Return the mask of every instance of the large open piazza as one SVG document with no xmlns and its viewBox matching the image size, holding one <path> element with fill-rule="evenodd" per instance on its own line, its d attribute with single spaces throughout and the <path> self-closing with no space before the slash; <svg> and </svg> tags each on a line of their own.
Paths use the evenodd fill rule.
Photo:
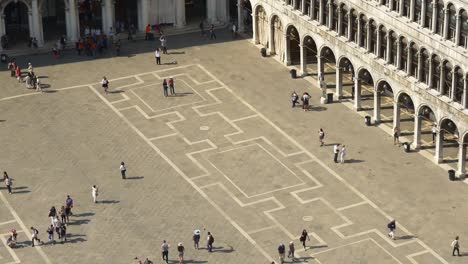
<svg viewBox="0 0 468 264">
<path fill-rule="evenodd" d="M 346 264 L 351 263 L 387 264 L 431 264 L 466 263 L 468 254 L 466 184 L 462 181 L 449 181 L 446 170 L 417 152 L 404 153 L 403 147 L 394 146 L 390 126 L 367 126 L 348 100 L 320 105 L 320 94 L 315 77 L 290 79 L 289 69 L 275 59 L 261 57 L 259 49 L 247 38 L 232 38 L 228 29 L 219 29 L 217 40 L 211 40 L 196 33 L 168 36 L 169 55 L 162 55 L 162 65 L 155 65 L 154 52 L 157 42 L 141 41 L 123 44 L 121 56 L 116 57 L 110 52 L 96 59 L 76 55 L 72 49 L 55 61 L 51 54 L 17 57 L 18 63 L 24 67 L 29 60 L 42 81 L 44 93 L 29 90 L 10 77 L 5 64 L 0 74 L 0 169 L 7 172 L 13 180 L 13 194 L 9 195 L 2 184 L 0 188 L 0 264 L 101 263 L 132 263 L 135 257 L 151 259 L 155 263 L 162 263 L 160 246 L 165 239 L 170 244 L 169 263 L 177 263 L 177 243 L 185 245 L 185 263 L 254 264 L 278 262 L 278 244 L 295 242 L 297 259 L 286 258 L 286 263 Z M 49 208 L 64 206 L 68 194 L 74 199 L 73 214 L 67 227 L 67 243 L 48 244 L 46 229 L 50 226 Z M 293 91 L 311 94 L 311 109 L 291 108 L 290 95 Z M 346 163 L 333 162 L 333 148 L 336 143 L 347 145 Z M 174 78 L 176 95 L 164 97 L 162 85 L 163 79 Z M 14 227 L 18 232 L 19 247 L 12 249 L 6 246 L 7 233 Z M 462 257 L 452 257 L 451 241 L 459 235 Z M 31 226 L 39 229 L 42 245 L 31 247 Z M 192 235 L 195 229 L 201 229 L 200 251 L 193 248 Z M 388 237 L 387 223 L 394 219 L 398 222 L 394 240 Z M 206 250 L 207 231 L 215 237 L 213 253 Z M 310 238 L 304 251 L 299 238 L 303 229 L 308 231 Z M 91 188 L 94 184 L 99 187 L 98 203 L 92 203 Z M 105 94 L 100 82 L 104 75 L 109 79 L 110 92 Z M 127 179 L 121 179 L 119 167 L 123 160 L 127 167 Z M 325 130 L 325 144 L 321 148 L 318 137 L 320 127 Z M 383 119 L 392 117 L 392 112 L 382 110 Z"/>
</svg>

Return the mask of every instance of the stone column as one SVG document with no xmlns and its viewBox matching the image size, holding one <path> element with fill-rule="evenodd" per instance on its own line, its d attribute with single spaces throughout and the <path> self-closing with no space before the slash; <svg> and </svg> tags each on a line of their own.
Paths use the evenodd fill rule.
<svg viewBox="0 0 468 264">
<path fill-rule="evenodd" d="M 244 22 L 243 15 L 243 9 L 242 0 L 237 0 L 237 5 L 238 23 L 238 28 L 239 32 L 244 32 L 245 30 L 243 20 Z M 254 23 L 253 28 L 257 27 L 256 26 Z M 255 15 L 254 13 L 253 18 Z"/>
<path fill-rule="evenodd" d="M 301 12 L 303 15 L 306 14 L 306 0 L 302 0 L 301 5 Z"/>
<path fill-rule="evenodd" d="M 296 9 L 297 4 L 297 0 L 292 0 L 292 5 L 293 9 Z"/>
<path fill-rule="evenodd" d="M 361 80 L 358 78 L 354 78 L 354 104 L 353 106 L 356 111 L 359 111 L 361 108 Z"/>
<path fill-rule="evenodd" d="M 32 10 L 29 10 L 28 13 L 28 20 L 29 34 L 31 38 L 36 37 L 35 34 L 34 27 L 34 23 L 33 19 L 34 21 Z"/>
<path fill-rule="evenodd" d="M 107 11 L 108 13 L 107 4 L 106 2 L 110 0 L 104 0 L 101 2 L 102 22 L 102 26 L 101 30 L 106 33 L 107 33 L 109 27 L 108 26 L 108 16 Z"/>
<path fill-rule="evenodd" d="M 254 44 L 259 44 L 260 42 L 257 32 L 258 18 L 253 12 L 252 14 L 252 39 Z"/>
<path fill-rule="evenodd" d="M 468 80 L 465 76 L 464 81 L 464 86 L 462 98 L 462 104 L 465 109 L 468 108 Z"/>
<path fill-rule="evenodd" d="M 432 28 L 431 32 L 435 34 L 437 29 L 437 17 L 438 11 L 437 0 L 432 0 L 432 4 L 431 2 L 433 8 L 432 21 Z"/>
<path fill-rule="evenodd" d="M 386 42 L 387 40 L 386 51 L 386 57 L 385 61 L 388 63 L 389 63 L 391 58 L 390 59 L 391 53 L 391 32 L 389 29 L 386 35 L 387 39 Z"/>
<path fill-rule="evenodd" d="M 421 141 L 421 129 L 422 117 L 417 114 L 415 115 L 414 126 L 414 139 L 412 145 L 414 149 L 419 149 Z"/>
<path fill-rule="evenodd" d="M 391 10 L 393 10 L 394 0 L 388 0 L 389 2 L 388 8 Z"/>
<path fill-rule="evenodd" d="M 330 0 L 327 1 L 328 9 L 328 28 L 331 29 L 332 29 L 333 23 L 333 8 L 332 1 Z"/>
<path fill-rule="evenodd" d="M 432 57 L 430 57 L 429 60 L 429 80 L 428 85 L 431 89 L 433 86 L 433 69 L 434 71 L 433 66 Z"/>
<path fill-rule="evenodd" d="M 324 25 L 324 10 L 325 12 L 324 4 L 324 0 L 320 0 L 319 11 L 319 18 L 318 20 L 320 25 Z"/>
<path fill-rule="evenodd" d="M 398 102 L 394 102 L 393 120 L 393 128 L 397 128 L 396 127 L 400 128 L 400 106 Z"/>
<path fill-rule="evenodd" d="M 442 163 L 443 159 L 443 147 L 444 135 L 444 131 L 441 129 L 439 129 L 438 133 L 436 136 L 436 140 L 435 159 L 435 163 L 439 164 Z"/>
<path fill-rule="evenodd" d="M 395 62 L 397 69 L 401 69 L 401 62 L 402 62 L 401 58 L 402 50 L 401 39 L 397 39 L 397 49 L 396 62 Z"/>
<path fill-rule="evenodd" d="M 176 26 L 177 28 L 181 28 L 185 26 L 186 25 L 185 8 L 185 0 L 176 0 Z"/>
<path fill-rule="evenodd" d="M 444 39 L 448 39 L 449 19 L 449 9 L 445 8 L 444 11 L 444 20 L 443 37 Z"/>
<path fill-rule="evenodd" d="M 335 94 L 338 99 L 341 99 L 343 95 L 343 68 L 341 67 L 336 67 L 336 85 Z"/>
<path fill-rule="evenodd" d="M 455 72 L 454 70 L 451 71 L 452 77 L 452 81 L 449 94 L 450 99 L 453 101 L 455 100 L 455 94 L 457 82 L 456 83 Z"/>
<path fill-rule="evenodd" d="M 372 42 L 371 44 L 372 33 L 371 28 L 370 19 L 369 19 L 366 25 L 367 27 L 367 37 L 366 35 L 367 41 L 367 46 L 366 48 L 367 52 L 371 52 Z"/>
<path fill-rule="evenodd" d="M 411 0 L 410 4 L 409 17 L 410 21 L 414 21 L 415 17 L 415 0 Z"/>
<path fill-rule="evenodd" d="M 342 25 L 343 17 L 341 8 L 340 6 L 337 8 L 338 16 L 338 21 L 337 32 L 340 34 L 338 34 L 340 37 L 343 31 L 342 29 Z"/>
<path fill-rule="evenodd" d="M 66 36 L 68 40 L 71 40 L 72 36 L 71 33 L 72 29 L 71 28 L 70 11 L 70 7 L 66 4 L 64 10 L 65 8 L 65 20 L 66 32 Z"/>
<path fill-rule="evenodd" d="M 348 16 L 348 41 L 351 41 L 352 35 L 352 14 L 350 9 L 348 12 L 349 13 Z"/>
<path fill-rule="evenodd" d="M 311 20 L 312 19 L 318 19 L 315 16 L 315 11 L 314 13 L 316 2 L 315 0 L 311 0 L 310 13 Z"/>
<path fill-rule="evenodd" d="M 324 57 L 322 56 L 317 55 L 317 79 L 318 87 L 321 87 L 321 84 L 324 80 L 324 66 L 325 60 L 324 62 Z"/>
<path fill-rule="evenodd" d="M 284 53 L 283 55 L 284 61 L 283 61 L 285 65 L 289 65 L 291 64 L 290 51 L 290 42 L 286 33 L 284 33 L 283 36 L 284 45 L 282 46 L 286 47 L 284 49 Z M 281 59 L 281 55 L 279 53 L 280 57 Z"/>
<path fill-rule="evenodd" d="M 362 21 L 358 15 L 357 20 L 358 18 L 357 32 L 356 43 L 360 48 L 362 41 Z"/>
<path fill-rule="evenodd" d="M 68 11 L 70 23 L 70 30 L 71 30 L 69 34 L 71 37 L 70 41 L 74 42 L 78 41 L 78 40 L 80 36 L 78 11 L 77 10 L 77 4 L 75 0 L 70 0 L 69 3 L 69 11 Z"/>
<path fill-rule="evenodd" d="M 463 144 L 463 138 L 461 138 L 459 143 L 458 160 L 458 169 L 457 174 L 461 176 L 464 176 L 466 173 L 465 165 L 466 161 L 467 146 Z"/>
<path fill-rule="evenodd" d="M 381 94 L 380 96 L 378 89 L 376 88 L 378 87 L 374 88 L 374 110 L 373 108 L 374 116 L 374 120 L 375 124 L 379 124 L 380 123 L 381 101 Z"/>
<path fill-rule="evenodd" d="M 461 19 L 460 19 L 461 17 L 458 13 L 456 16 L 456 27 L 455 38 L 454 40 L 456 45 L 458 46 L 460 42 L 461 28 Z"/>
<path fill-rule="evenodd" d="M 423 27 L 424 27 L 426 19 L 426 7 L 427 9 L 426 5 L 428 0 L 422 0 L 421 13 L 421 20 L 419 22 L 422 28 Z"/>
<path fill-rule="evenodd" d="M 380 55 L 381 51 L 381 47 L 382 37 L 379 29 L 377 27 L 376 32 L 377 30 L 376 43 L 376 51 L 377 57 Z"/>
<path fill-rule="evenodd" d="M 438 92 L 441 93 L 442 93 L 443 87 L 444 87 L 445 77 L 445 68 L 442 64 L 441 66 L 440 77 L 439 83 L 439 87 Z"/>
<path fill-rule="evenodd" d="M 300 73 L 302 76 L 306 76 L 307 72 L 306 73 L 307 61 L 307 52 L 306 48 L 303 43 L 301 43 L 300 48 Z"/>
<path fill-rule="evenodd" d="M 110 31 L 111 26 L 114 30 L 113 31 L 115 32 L 114 20 L 115 14 L 115 10 L 114 1 L 112 0 L 105 0 L 106 17 L 107 23 L 106 21 L 107 29 L 106 27 L 103 31 L 107 34 L 109 34 L 111 30 Z M 143 13 L 148 12 L 148 9 L 142 9 Z M 146 1 L 148 0 L 143 0 L 143 2 Z"/>
<path fill-rule="evenodd" d="M 141 14 L 140 12 L 142 27 L 142 31 L 144 31 L 147 25 L 150 24 L 149 21 L 149 0 L 141 0 Z"/>
<path fill-rule="evenodd" d="M 399 8 L 398 12 L 400 16 L 403 16 L 404 4 L 404 0 L 396 0 L 399 1 Z"/>
<path fill-rule="evenodd" d="M 0 19 L 0 36 L 2 36 L 6 34 L 5 20 L 5 16 L 2 12 L 0 15 L 1 16 Z M 4 51 L 3 50 L 3 48 L 1 44 L 0 46 L 0 52 Z"/>
<path fill-rule="evenodd" d="M 207 15 L 209 23 L 215 24 L 217 22 L 216 7 L 217 3 L 216 0 L 207 0 Z"/>
<path fill-rule="evenodd" d="M 38 0 L 33 0 L 31 4 L 32 8 L 32 21 L 33 35 L 37 40 L 39 48 L 40 46 L 41 48 L 44 44 L 42 28 L 42 17 L 39 8 L 38 4 Z"/>
<path fill-rule="evenodd" d="M 407 63 L 405 71 L 409 76 L 411 74 L 410 70 L 411 71 L 412 64 L 413 50 L 409 45 L 408 43 L 407 48 L 408 48 L 407 57 Z"/>
<path fill-rule="evenodd" d="M 418 52 L 418 65 L 417 72 L 416 76 L 418 81 L 422 81 L 423 76 L 422 75 L 423 64 L 423 60 L 421 52 Z"/>
</svg>

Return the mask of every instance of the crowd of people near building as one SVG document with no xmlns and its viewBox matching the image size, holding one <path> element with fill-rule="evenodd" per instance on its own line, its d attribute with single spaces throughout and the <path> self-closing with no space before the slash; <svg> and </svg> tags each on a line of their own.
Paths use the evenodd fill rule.
<svg viewBox="0 0 468 264">
<path fill-rule="evenodd" d="M 17 83 L 25 83 L 25 87 L 28 89 L 34 89 L 39 92 L 43 92 L 42 88 L 40 78 L 34 73 L 32 63 L 28 61 L 27 72 L 28 73 L 23 73 L 21 68 L 17 63 L 15 59 L 11 59 L 9 63 L 8 64 L 8 69 L 10 72 L 10 76 L 14 78 L 19 82 Z"/>
</svg>

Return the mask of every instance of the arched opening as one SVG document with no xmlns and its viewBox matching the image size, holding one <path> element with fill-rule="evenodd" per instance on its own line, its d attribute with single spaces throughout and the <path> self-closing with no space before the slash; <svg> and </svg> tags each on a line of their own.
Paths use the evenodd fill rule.
<svg viewBox="0 0 468 264">
<path fill-rule="evenodd" d="M 126 31 L 132 25 L 138 25 L 138 12 L 137 1 L 116 0 L 115 3 L 115 31 L 118 33 Z"/>
<path fill-rule="evenodd" d="M 424 23 L 422 26 L 431 30 L 432 30 L 432 25 L 434 8 L 432 3 L 428 1 L 425 1 L 425 5 L 426 9 L 424 16 Z"/>
<path fill-rule="evenodd" d="M 284 59 L 283 35 L 283 26 L 281 21 L 278 16 L 277 17 L 276 15 L 272 17 L 271 22 L 271 29 L 272 39 L 273 43 L 271 43 L 270 48 L 270 53 L 272 54 L 276 54 L 280 56 L 280 60 L 283 61 Z"/>
<path fill-rule="evenodd" d="M 267 15 L 263 7 L 259 5 L 260 6 L 257 6 L 255 14 L 256 18 L 256 38 L 255 38 L 258 42 L 260 44 L 266 47 L 268 44 L 268 22 Z"/>
<path fill-rule="evenodd" d="M 435 6 L 437 14 L 436 24 L 436 28 L 435 33 L 441 36 L 443 36 L 444 20 L 444 4 L 442 0 L 436 0 L 437 2 L 436 6 Z"/>
<path fill-rule="evenodd" d="M 422 0 L 415 0 L 413 14 L 414 20 L 412 21 L 418 22 L 416 23 L 421 24 L 421 20 L 422 14 L 421 15 L 422 7 Z"/>
<path fill-rule="evenodd" d="M 399 12 L 400 5 L 400 1 L 398 0 L 390 0 L 391 4 L 391 11 L 398 12 Z"/>
<path fill-rule="evenodd" d="M 468 158 L 467 158 L 468 140 L 468 133 L 465 133 L 465 134 L 461 142 L 462 142 L 462 150 L 461 155 L 459 158 L 459 173 L 463 175 L 465 175 L 467 171 L 467 166 L 466 166 Z"/>
<path fill-rule="evenodd" d="M 449 4 L 449 5 L 447 8 L 449 13 L 448 16 L 449 20 L 448 22 L 449 24 L 447 38 L 452 41 L 455 42 L 456 26 L 457 21 L 456 17 L 456 9 L 454 5 L 453 4 Z"/>
<path fill-rule="evenodd" d="M 374 106 L 373 107 L 374 87 L 374 81 L 372 76 L 368 70 L 363 68 L 358 72 L 358 76 L 356 81 L 357 83 L 355 89 L 357 89 L 355 99 L 355 108 L 358 110 L 372 111 Z"/>
<path fill-rule="evenodd" d="M 253 11 L 252 6 L 250 0 L 244 0 L 241 2 L 242 6 L 242 20 L 244 24 L 245 31 L 247 32 L 251 32 L 252 30 L 252 17 Z"/>
<path fill-rule="evenodd" d="M 97 31 L 98 34 L 101 30 L 103 25 L 102 6 L 101 1 L 91 0 L 79 0 L 78 3 L 80 31 L 81 35 L 88 35 L 93 33 Z"/>
<path fill-rule="evenodd" d="M 303 46 L 305 54 L 306 62 L 306 74 L 316 76 L 317 74 L 317 47 L 315 41 L 310 36 L 306 36 L 303 41 Z"/>
<path fill-rule="evenodd" d="M 441 95 L 446 95 L 444 96 L 450 97 L 451 93 L 452 82 L 453 76 L 452 70 L 453 68 L 450 62 L 446 61 L 444 61 L 442 71 L 442 77 L 441 75 L 442 81 L 442 85 L 440 91 Z"/>
<path fill-rule="evenodd" d="M 358 44 L 360 47 L 367 48 L 367 42 L 368 20 L 366 16 L 364 15 L 360 15 L 359 19 L 360 21 L 359 25 L 361 34 L 358 37 Z"/>
<path fill-rule="evenodd" d="M 186 15 L 186 22 L 187 24 L 191 23 L 195 23 L 200 21 L 204 21 L 207 17 L 207 0 L 185 0 L 186 2 L 186 7 L 185 11 Z"/>
<path fill-rule="evenodd" d="M 397 109 L 392 109 L 397 111 L 396 116 L 398 120 L 397 124 L 400 130 L 400 135 L 409 137 L 414 135 L 415 110 L 414 104 L 412 98 L 406 93 L 400 93 L 396 100 L 397 104 L 396 105 Z M 413 142 L 415 141 L 413 137 Z"/>
<path fill-rule="evenodd" d="M 42 2 L 42 19 L 44 36 L 44 40 L 48 41 L 53 40 L 58 40 L 62 36 L 67 35 L 65 8 L 65 0 L 47 0 Z"/>
<path fill-rule="evenodd" d="M 458 160 L 459 136 L 459 132 L 456 124 L 451 120 L 447 118 L 442 120 L 440 124 L 438 138 L 439 142 L 436 146 L 436 158 L 439 163 L 449 163 L 454 165 Z"/>
<path fill-rule="evenodd" d="M 370 43 L 368 44 L 370 48 L 370 50 L 369 51 L 374 54 L 376 54 L 377 48 L 377 24 L 374 19 L 370 19 L 369 24 L 369 29 L 368 29 L 370 33 Z"/>
<path fill-rule="evenodd" d="M 405 71 L 407 69 L 408 59 L 408 41 L 405 37 L 401 37 L 400 40 L 400 44 L 401 54 L 400 58 L 396 58 L 401 61 L 400 62 L 398 69 L 401 70 Z"/>
<path fill-rule="evenodd" d="M 410 51 L 408 72 L 407 72 L 409 75 L 414 77 L 417 78 L 418 62 L 418 58 L 419 48 L 417 44 L 413 43 L 411 43 L 410 46 Z"/>
<path fill-rule="evenodd" d="M 342 79 L 340 80 L 339 78 L 338 83 L 341 83 L 342 91 L 342 98 L 350 98 L 354 101 L 354 86 L 355 72 L 354 67 L 352 63 L 348 58 L 344 57 L 342 57 L 339 62 L 339 70 L 341 71 L 338 77 Z"/>
<path fill-rule="evenodd" d="M 462 102 L 464 86 L 463 72 L 461 68 L 460 67 L 456 67 L 454 71 L 454 77 L 453 75 L 455 87 L 454 88 L 453 100 L 458 103 L 461 104 L 462 104 Z"/>
<path fill-rule="evenodd" d="M 397 41 L 398 37 L 396 33 L 393 31 L 391 31 L 389 35 L 390 39 L 390 50 L 389 59 L 389 63 L 396 66 L 398 58 L 397 57 L 398 53 L 397 51 L 398 47 L 398 43 Z"/>
<path fill-rule="evenodd" d="M 323 47 L 321 50 L 320 54 L 321 58 L 321 64 L 324 80 L 327 85 L 327 88 L 336 88 L 336 61 L 334 53 L 329 47 Z"/>
<path fill-rule="evenodd" d="M 382 58 L 385 60 L 386 60 L 387 41 L 387 29 L 384 27 L 386 26 L 381 25 L 379 29 L 379 33 L 380 44 L 379 51 L 377 57 Z"/>
<path fill-rule="evenodd" d="M 286 37 L 287 46 L 288 58 L 288 64 L 291 65 L 296 65 L 300 64 L 300 38 L 299 33 L 295 27 L 291 25 L 287 28 Z"/>
<path fill-rule="evenodd" d="M 402 9 L 403 7 L 402 14 L 403 16 L 409 18 L 410 18 L 411 2 L 411 0 L 403 0 L 403 4 Z"/>
<path fill-rule="evenodd" d="M 347 38 L 349 38 L 348 33 L 348 23 L 349 17 L 348 10 L 345 4 L 342 4 L 340 10 L 342 18 L 341 23 L 342 23 L 341 28 L 339 28 L 338 36 L 344 36 Z"/>
<path fill-rule="evenodd" d="M 16 45 L 20 43 L 25 43 L 29 40 L 30 36 L 29 28 L 28 7 L 26 4 L 21 1 L 11 2 L 5 7 L 3 13 L 5 16 L 5 26 L 6 34 L 8 38 L 8 44 L 10 47 Z"/>
<path fill-rule="evenodd" d="M 435 141 L 436 137 L 433 135 L 432 130 L 437 126 L 437 120 L 435 115 L 433 111 L 429 106 L 424 105 L 419 107 L 415 121 L 417 122 L 417 126 L 415 126 L 416 131 L 415 132 L 415 142 L 413 142 L 418 148 L 423 149 L 435 149 Z"/>
<path fill-rule="evenodd" d="M 462 9 L 460 12 L 460 23 L 461 23 L 460 37 L 458 45 L 465 48 L 465 49 L 468 48 L 468 15 L 467 11 Z"/>
<path fill-rule="evenodd" d="M 432 55 L 432 72 L 430 88 L 434 89 L 438 91 L 440 90 L 440 84 L 441 66 L 440 57 L 437 55 Z"/>
<path fill-rule="evenodd" d="M 421 73 L 421 81 L 427 85 L 429 85 L 429 81 L 430 75 L 429 77 L 430 69 L 430 57 L 429 53 L 426 49 L 422 48 L 420 52 L 421 56 L 421 60 L 423 64 L 422 66 Z"/>
<path fill-rule="evenodd" d="M 374 115 L 374 120 L 378 123 L 388 123 L 391 125 L 393 121 L 394 94 L 391 86 L 385 81 L 380 81 L 377 85 L 377 87 L 374 92 L 374 112 L 373 117 Z"/>
<path fill-rule="evenodd" d="M 312 0 L 314 7 L 313 5 L 312 19 L 318 21 L 319 21 L 320 15 L 320 4 L 322 0 Z"/>
<path fill-rule="evenodd" d="M 352 9 L 351 14 L 351 32 L 350 36 L 351 38 L 349 40 L 357 44 L 358 44 L 358 13 L 356 10 Z"/>
<path fill-rule="evenodd" d="M 330 24 L 330 29 L 336 32 L 338 31 L 338 26 L 339 18 L 338 20 L 339 13 L 338 4 L 336 0 L 334 0 L 331 2 L 332 14 L 332 20 Z"/>
</svg>

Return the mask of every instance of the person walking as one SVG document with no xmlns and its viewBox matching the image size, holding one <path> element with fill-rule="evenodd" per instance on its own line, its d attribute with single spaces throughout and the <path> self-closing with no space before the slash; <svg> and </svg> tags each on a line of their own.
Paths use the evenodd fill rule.
<svg viewBox="0 0 468 264">
<path fill-rule="evenodd" d="M 320 128 L 319 131 L 319 138 L 320 146 L 323 146 L 324 144 L 324 140 L 323 142 L 325 135 L 325 134 L 322 128 Z"/>
<path fill-rule="evenodd" d="M 150 24 L 147 24 L 146 28 L 145 29 L 145 40 L 150 40 L 151 28 Z"/>
<path fill-rule="evenodd" d="M 207 248 L 208 252 L 212 252 L 213 248 L 214 239 L 213 235 L 209 232 L 207 234 Z"/>
<path fill-rule="evenodd" d="M 301 100 L 303 103 L 303 110 L 306 111 L 309 109 L 309 101 L 310 97 L 308 93 L 306 92 L 304 93 L 303 94 Z"/>
<path fill-rule="evenodd" d="M 236 23 L 233 23 L 232 28 L 232 36 L 234 40 L 237 36 L 237 27 Z"/>
<path fill-rule="evenodd" d="M 345 163 L 346 153 L 346 149 L 345 145 L 343 145 L 340 152 L 340 162 L 341 164 Z"/>
<path fill-rule="evenodd" d="M 61 218 L 61 222 L 65 224 L 66 222 L 66 213 L 65 206 L 62 206 L 59 212 L 60 218 Z"/>
<path fill-rule="evenodd" d="M 395 240 L 396 220 L 393 220 L 387 224 L 387 227 L 389 230 L 388 236 L 392 238 L 394 240 Z"/>
<path fill-rule="evenodd" d="M 283 264 L 284 263 L 285 255 L 285 245 L 281 243 L 278 247 L 279 261 L 280 264 Z"/>
<path fill-rule="evenodd" d="M 198 250 L 199 248 L 199 243 L 201 235 L 201 231 L 197 229 L 194 231 L 193 238 L 194 244 L 194 248 Z"/>
<path fill-rule="evenodd" d="M 437 125 L 435 124 L 433 124 L 432 129 L 432 141 L 434 145 L 435 143 L 435 142 L 437 134 Z"/>
<path fill-rule="evenodd" d="M 454 241 L 453 241 L 451 245 L 453 249 L 452 254 L 452 256 L 455 256 L 455 252 L 457 252 L 457 255 L 460 256 L 462 255 L 460 255 L 459 246 L 460 248 L 459 241 L 459 236 L 456 236 Z"/>
<path fill-rule="evenodd" d="M 61 239 L 61 229 L 62 223 L 57 219 L 59 218 L 54 218 L 53 225 L 59 239 Z"/>
<path fill-rule="evenodd" d="M 399 138 L 400 134 L 400 130 L 399 127 L 395 127 L 393 133 L 394 131 L 394 145 L 396 145 L 400 146 Z"/>
<path fill-rule="evenodd" d="M 63 243 L 67 241 L 66 236 L 66 231 L 67 229 L 65 225 L 61 225 L 60 231 L 60 235 L 61 243 Z"/>
<path fill-rule="evenodd" d="M 340 151 L 339 148 L 340 144 L 335 144 L 334 147 L 333 151 L 334 153 L 334 162 L 337 163 L 338 163 L 338 156 Z"/>
<path fill-rule="evenodd" d="M 126 167 L 124 162 L 122 161 L 120 165 L 120 170 L 122 179 L 126 179 Z"/>
<path fill-rule="evenodd" d="M 167 51 L 167 40 L 165 36 L 163 34 L 160 38 L 161 47 L 162 47 L 163 54 L 168 54 Z"/>
<path fill-rule="evenodd" d="M 12 181 L 10 177 L 8 175 L 6 171 L 4 171 L 4 182 L 6 186 L 7 190 L 10 195 L 12 194 Z"/>
<path fill-rule="evenodd" d="M 170 79 L 169 77 L 168 84 L 170 92 L 171 95 L 175 95 L 174 83 L 174 79 L 171 77 Z"/>
<path fill-rule="evenodd" d="M 295 106 L 298 102 L 298 96 L 296 92 L 295 91 L 291 94 L 292 108 L 294 108 Z"/>
<path fill-rule="evenodd" d="M 166 79 L 163 79 L 163 92 L 165 97 L 169 96 L 168 95 L 168 84 Z"/>
<path fill-rule="evenodd" d="M 108 88 L 109 82 L 106 77 L 107 76 L 103 76 L 103 78 L 101 82 L 102 88 L 103 88 L 105 93 L 108 94 Z"/>
<path fill-rule="evenodd" d="M 54 224 L 54 220 L 56 219 L 57 214 L 55 206 L 52 206 L 50 210 L 49 211 L 48 217 L 49 216 L 51 220 L 51 224 Z"/>
<path fill-rule="evenodd" d="M 307 231 L 305 230 L 307 229 L 304 229 L 301 234 L 300 239 L 300 243 L 301 241 L 304 249 L 305 251 L 306 249 L 306 240 L 310 241 L 310 238 Z"/>
<path fill-rule="evenodd" d="M 54 229 L 53 225 L 49 225 L 51 226 L 47 229 L 48 237 L 48 242 L 50 243 L 54 243 L 55 245 L 54 234 Z"/>
<path fill-rule="evenodd" d="M 178 249 L 179 264 L 183 264 L 184 262 L 184 251 L 185 249 L 182 243 L 179 242 L 178 244 L 177 251 Z"/>
<path fill-rule="evenodd" d="M 114 44 L 116 55 L 116 56 L 120 56 L 121 44 L 121 43 L 120 39 L 117 39 Z"/>
<path fill-rule="evenodd" d="M 69 216 L 73 215 L 72 209 L 74 205 L 74 201 L 73 200 L 70 196 L 71 195 L 67 195 L 66 204 L 65 202 L 66 206 L 65 208 L 66 212 L 67 223 L 69 223 Z"/>
<path fill-rule="evenodd" d="M 16 67 L 15 71 L 16 77 L 19 83 L 20 81 L 21 83 L 21 69 L 17 64 Z"/>
<path fill-rule="evenodd" d="M 168 262 L 169 246 L 169 244 L 165 241 L 167 240 L 163 240 L 163 242 L 161 246 L 162 258 L 162 260 L 166 262 L 167 264 Z"/>
<path fill-rule="evenodd" d="M 295 258 L 294 254 L 295 250 L 294 242 L 292 241 L 290 241 L 289 245 L 288 258 L 293 258 L 293 259 Z"/>
<path fill-rule="evenodd" d="M 98 189 L 99 188 L 95 185 L 93 185 L 92 188 L 92 195 L 94 203 L 97 203 Z"/>
<path fill-rule="evenodd" d="M 214 29 L 214 24 L 211 24 L 210 31 L 210 39 L 216 39 L 216 35 L 214 30 L 215 28 Z"/>
<path fill-rule="evenodd" d="M 161 52 L 159 48 L 158 47 L 155 51 L 156 64 L 159 65 L 161 65 Z"/>
<path fill-rule="evenodd" d="M 39 232 L 36 228 L 32 227 L 30 228 L 31 232 L 31 240 L 32 246 L 33 248 L 35 246 L 34 242 L 37 241 L 39 243 L 41 243 L 41 241 L 38 237 Z"/>
</svg>

